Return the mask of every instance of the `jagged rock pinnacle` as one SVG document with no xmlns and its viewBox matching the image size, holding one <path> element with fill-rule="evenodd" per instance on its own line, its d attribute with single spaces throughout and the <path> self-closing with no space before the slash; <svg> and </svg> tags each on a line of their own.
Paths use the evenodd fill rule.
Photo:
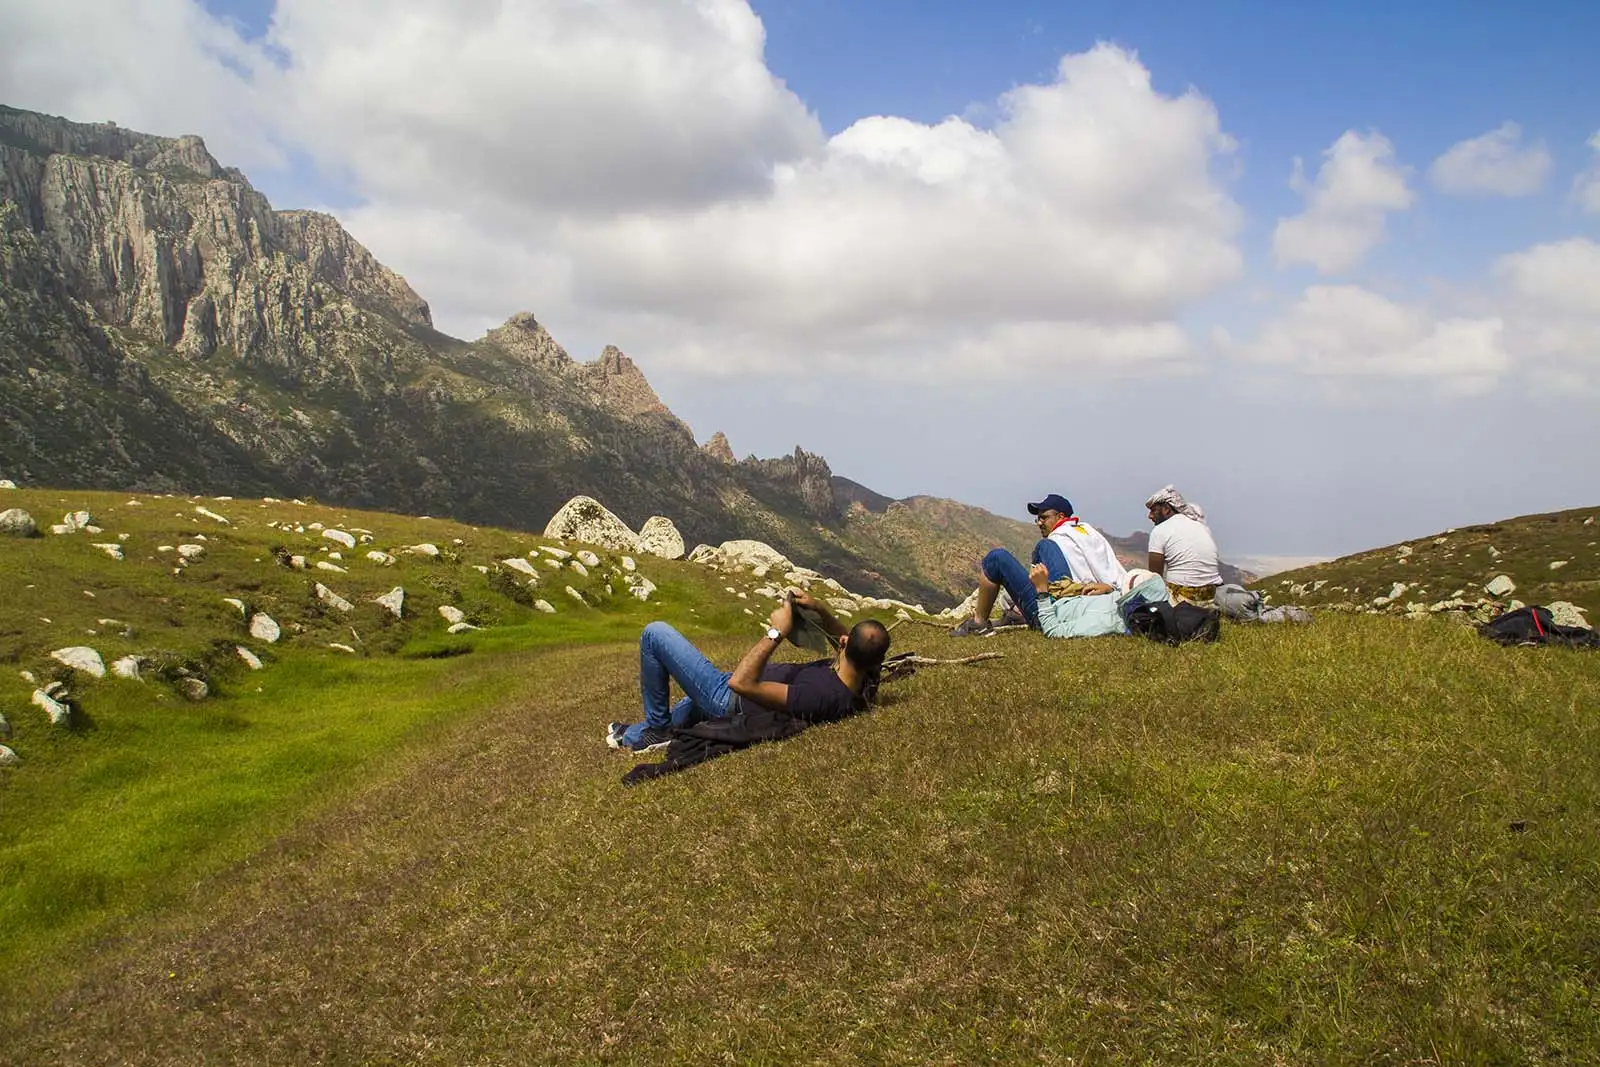
<svg viewBox="0 0 1600 1067">
<path fill-rule="evenodd" d="M 722 462 L 730 464 L 736 462 L 736 457 L 726 436 L 722 431 L 717 431 L 702 447 L 702 451 L 707 455 Z"/>
</svg>

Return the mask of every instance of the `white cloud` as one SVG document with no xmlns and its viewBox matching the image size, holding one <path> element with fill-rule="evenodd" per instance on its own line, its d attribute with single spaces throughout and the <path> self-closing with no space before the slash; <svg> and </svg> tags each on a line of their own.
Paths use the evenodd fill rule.
<svg viewBox="0 0 1600 1067">
<path fill-rule="evenodd" d="M 1306 210 L 1299 215 L 1279 219 L 1273 235 L 1274 254 L 1280 266 L 1309 262 L 1322 274 L 1340 273 L 1354 266 L 1385 237 L 1385 213 L 1406 210 L 1414 200 L 1406 182 L 1407 169 L 1395 163 L 1393 146 L 1381 133 L 1346 131 L 1324 153 L 1324 161 L 1313 183 L 1305 179 L 1303 160 L 1296 158 L 1290 186 L 1306 198 Z"/>
<path fill-rule="evenodd" d="M 8 0 L 0 6 L 0 100 L 12 106 L 64 115 L 82 121 L 112 121 L 135 130 L 172 135 L 203 131 L 212 150 L 228 164 L 245 167 L 276 165 L 283 157 L 247 77 L 263 69 L 263 56 L 230 26 L 213 18 L 191 0 L 142 0 L 138 3 L 55 0 Z"/>
<path fill-rule="evenodd" d="M 646 204 L 628 211 L 539 211 L 509 195 L 502 203 L 466 201 L 457 222 L 432 228 L 425 243 L 403 235 L 416 229 L 418 210 L 381 192 L 348 222 L 431 298 L 444 326 L 473 332 L 485 325 L 483 290 L 504 310 L 533 303 L 542 316 L 604 334 L 648 359 L 726 373 L 846 364 L 897 373 L 908 367 L 1001 375 L 1069 365 L 1125 372 L 1187 358 L 1191 349 L 1174 320 L 1187 306 L 1237 277 L 1242 262 L 1232 240 L 1240 212 L 1210 173 L 1212 160 L 1233 150 L 1210 103 L 1194 93 L 1169 98 L 1152 90 L 1148 73 L 1131 53 L 1105 46 L 1063 59 L 1054 84 L 1017 88 L 999 101 L 992 129 L 953 117 L 932 125 L 885 116 L 863 119 L 800 157 L 773 164 L 766 187 L 677 208 Z M 640 153 L 626 165 L 648 173 L 650 146 L 624 142 L 615 151 Z M 471 307 L 447 298 L 469 276 L 479 294 Z M 462 271 L 477 255 L 500 269 Z"/>
<path fill-rule="evenodd" d="M 1586 238 L 1574 238 L 1540 245 L 1498 258 L 1493 268 L 1509 322 L 1509 343 L 1533 362 L 1535 375 L 1547 385 L 1587 390 L 1600 385 L 1600 282 L 1600 244 Z"/>
<path fill-rule="evenodd" d="M 1292 307 L 1263 325 L 1253 341 L 1234 350 L 1234 355 L 1260 364 L 1326 379 L 1360 379 L 1427 380 L 1453 393 L 1481 392 L 1492 386 L 1509 367 L 1509 357 L 1500 340 L 1504 324 L 1499 317 L 1439 319 L 1424 309 L 1403 305 L 1367 289 L 1351 285 L 1318 285 L 1308 287 Z"/>
<path fill-rule="evenodd" d="M 1573 192 L 1574 198 L 1583 210 L 1591 214 L 1600 214 L 1600 132 L 1596 132 L 1587 142 L 1593 154 L 1589 164 L 1574 182 Z"/>
<path fill-rule="evenodd" d="M 1433 184 L 1443 192 L 1455 194 L 1483 194 L 1513 197 L 1531 195 L 1542 187 L 1553 165 L 1552 158 L 1542 142 L 1523 147 L 1521 143 L 1522 130 L 1518 123 L 1508 121 L 1496 129 L 1477 137 L 1456 143 L 1434 161 L 1429 172 Z"/>
</svg>

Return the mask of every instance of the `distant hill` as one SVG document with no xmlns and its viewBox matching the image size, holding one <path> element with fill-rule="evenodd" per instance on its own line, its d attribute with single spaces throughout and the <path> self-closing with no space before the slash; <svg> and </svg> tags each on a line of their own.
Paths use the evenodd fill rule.
<svg viewBox="0 0 1600 1067">
<path fill-rule="evenodd" d="M 1516 588 L 1499 601 L 1547 604 L 1564 600 L 1587 611 L 1591 622 L 1600 618 L 1600 506 L 1509 518 L 1492 523 L 1451 529 L 1273 576 L 1265 586 L 1277 601 L 1316 605 L 1343 605 L 1352 610 L 1402 614 L 1410 604 L 1431 607 L 1453 600 L 1473 600 L 1489 596 L 1484 587 L 1499 575 L 1509 576 Z M 1389 599 L 1396 587 L 1404 586 L 1399 596 Z"/>
<path fill-rule="evenodd" d="M 530 313 L 520 313 L 471 343 L 435 331 L 427 302 L 326 214 L 274 209 L 240 172 L 214 160 L 199 137 L 167 138 L 0 106 L 0 475 L 27 485 L 319 499 L 327 503 L 537 530 L 574 494 L 593 495 L 635 528 L 656 513 L 672 519 L 689 543 L 758 538 L 856 589 L 936 605 L 964 594 L 976 565 L 972 550 L 1008 521 L 951 502 L 962 523 L 922 527 L 913 539 L 851 518 L 825 458 L 807 453 L 740 461 L 720 433 L 700 447 L 690 428 L 665 407 L 633 360 L 609 345 L 591 362 L 575 361 Z M 863 501 L 880 514 L 890 499 L 858 486 Z M 959 581 L 952 561 L 969 557 Z"/>
</svg>

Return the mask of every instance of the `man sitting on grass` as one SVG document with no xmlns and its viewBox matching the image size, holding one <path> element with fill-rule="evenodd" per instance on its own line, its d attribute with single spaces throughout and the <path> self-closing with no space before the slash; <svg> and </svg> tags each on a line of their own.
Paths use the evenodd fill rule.
<svg viewBox="0 0 1600 1067">
<path fill-rule="evenodd" d="M 607 727 L 606 742 L 612 747 L 644 752 L 667 747 L 675 730 L 681 731 L 708 720 L 738 717 L 747 712 L 757 713 L 774 736 L 788 736 L 809 725 L 843 718 L 865 709 L 864 690 L 881 665 L 891 642 L 887 629 L 877 620 L 861 620 L 847 632 L 825 607 L 806 592 L 794 591 L 770 616 L 767 630 L 731 672 L 722 671 L 671 626 L 659 621 L 647 624 L 640 638 L 640 686 L 645 719 L 631 725 L 614 722 Z M 775 650 L 795 628 L 795 606 L 814 611 L 838 645 L 834 657 L 807 663 L 767 663 Z M 670 682 L 676 681 L 686 695 L 674 705 L 670 700 Z"/>
<path fill-rule="evenodd" d="M 1050 581 L 1068 580 L 1103 583 L 1108 587 L 1119 587 L 1126 581 L 1127 573 L 1104 536 L 1074 515 L 1071 503 L 1061 495 L 1051 493 L 1040 502 L 1027 504 L 1041 535 L 1032 552 L 1032 564 L 1043 567 Z M 988 620 L 1000 588 L 1005 588 L 1019 614 L 1018 621 L 1040 630 L 1037 593 L 1027 570 L 1010 552 L 998 547 L 984 557 L 973 616 L 950 631 L 950 636 L 963 637 L 994 633 L 994 625 Z"/>
<path fill-rule="evenodd" d="M 1164 577 L 1172 597 L 1202 604 L 1211 602 L 1218 586 L 1222 584 L 1218 549 L 1200 507 L 1187 501 L 1171 484 L 1147 499 L 1148 516 L 1154 527 L 1149 539 L 1148 570 Z"/>
</svg>

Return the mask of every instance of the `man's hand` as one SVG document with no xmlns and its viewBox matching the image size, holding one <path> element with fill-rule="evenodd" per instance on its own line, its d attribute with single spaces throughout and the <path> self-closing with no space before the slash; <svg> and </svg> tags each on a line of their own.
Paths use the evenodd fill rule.
<svg viewBox="0 0 1600 1067">
<path fill-rule="evenodd" d="M 787 598 L 769 616 L 769 625 L 787 636 L 793 630 L 794 620 L 793 611 Z"/>
<path fill-rule="evenodd" d="M 1041 594 L 1047 593 L 1049 586 L 1048 568 L 1043 563 L 1035 563 L 1029 569 L 1029 577 L 1036 591 Z"/>
<path fill-rule="evenodd" d="M 798 588 L 792 588 L 787 591 L 789 597 L 796 606 L 816 611 L 821 611 L 825 610 L 824 606 L 819 602 L 806 590 Z"/>
</svg>

